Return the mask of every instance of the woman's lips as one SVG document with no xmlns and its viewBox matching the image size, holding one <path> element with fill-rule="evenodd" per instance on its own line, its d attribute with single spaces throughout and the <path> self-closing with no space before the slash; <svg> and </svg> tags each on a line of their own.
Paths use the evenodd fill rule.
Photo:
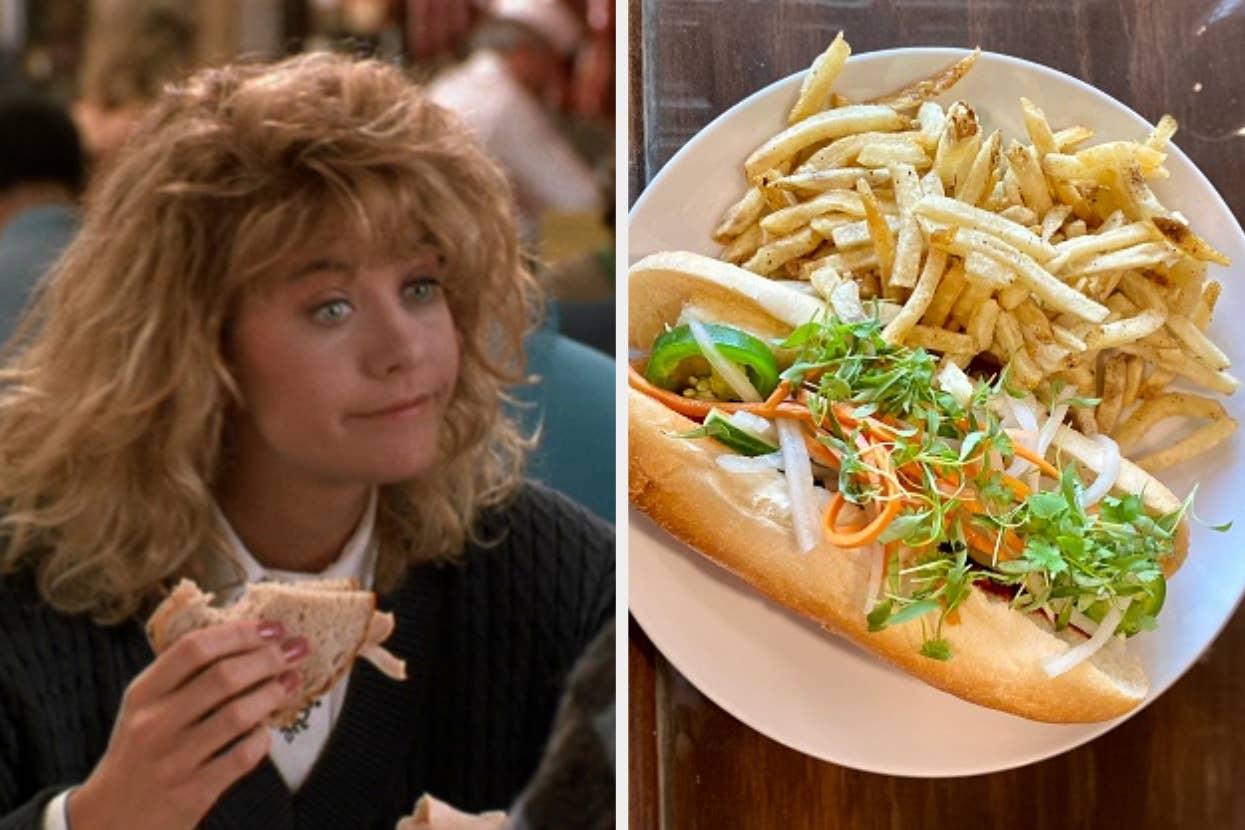
<svg viewBox="0 0 1245 830">
<path fill-rule="evenodd" d="M 369 418 L 397 418 L 408 417 L 421 412 L 432 399 L 431 395 L 426 394 L 404 399 L 378 409 L 359 413 L 356 417 Z"/>
</svg>

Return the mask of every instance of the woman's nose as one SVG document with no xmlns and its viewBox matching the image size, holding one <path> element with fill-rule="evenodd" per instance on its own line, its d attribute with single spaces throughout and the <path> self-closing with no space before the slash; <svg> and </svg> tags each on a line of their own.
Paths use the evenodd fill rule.
<svg viewBox="0 0 1245 830">
<path fill-rule="evenodd" d="M 426 352 L 420 332 L 419 322 L 403 306 L 399 298 L 386 298 L 373 304 L 365 322 L 365 346 L 363 355 L 364 369 L 369 376 L 382 378 L 405 372 L 417 367 L 422 361 Z"/>
</svg>

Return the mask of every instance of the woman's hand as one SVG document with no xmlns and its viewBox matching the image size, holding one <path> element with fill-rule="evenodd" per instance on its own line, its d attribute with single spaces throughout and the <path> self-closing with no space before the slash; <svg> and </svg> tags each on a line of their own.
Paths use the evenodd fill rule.
<svg viewBox="0 0 1245 830">
<path fill-rule="evenodd" d="M 201 820 L 223 792 L 267 756 L 270 738 L 264 720 L 284 703 L 298 687 L 298 676 L 292 667 L 306 656 L 308 647 L 303 637 L 285 641 L 280 623 L 246 620 L 209 627 L 186 634 L 132 681 L 124 695 L 107 750 L 85 783 L 68 796 L 69 824 L 76 830 L 125 827 L 133 830 L 191 828 Z"/>
</svg>

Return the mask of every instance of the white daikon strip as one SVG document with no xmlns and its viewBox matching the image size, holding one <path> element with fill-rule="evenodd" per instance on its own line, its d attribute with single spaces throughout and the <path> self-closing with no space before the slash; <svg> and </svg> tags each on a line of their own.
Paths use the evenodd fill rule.
<svg viewBox="0 0 1245 830">
<path fill-rule="evenodd" d="M 728 453 L 718 456 L 717 465 L 730 472 L 745 473 L 752 473 L 783 469 L 782 452 L 772 453 L 753 457 L 749 457 Z"/>
<path fill-rule="evenodd" d="M 784 468 L 789 488 L 793 522 L 798 549 L 805 554 L 817 544 L 819 533 L 819 525 L 815 499 L 812 468 L 803 439 L 801 426 L 797 421 L 781 417 L 776 423 Z"/>
<path fill-rule="evenodd" d="M 732 414 L 729 419 L 734 425 L 760 438 L 770 442 L 777 442 L 776 432 L 772 421 L 756 414 L 740 410 Z"/>
</svg>

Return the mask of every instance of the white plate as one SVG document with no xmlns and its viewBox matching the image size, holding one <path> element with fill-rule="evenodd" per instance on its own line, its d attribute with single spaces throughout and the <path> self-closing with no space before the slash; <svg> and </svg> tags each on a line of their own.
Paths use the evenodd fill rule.
<svg viewBox="0 0 1245 830">
<path fill-rule="evenodd" d="M 997 771 L 1044 759 L 1090 740 L 1125 720 L 1089 725 L 1043 725 L 963 702 L 888 666 L 766 600 L 677 541 L 632 508 L 629 553 L 629 609 L 662 653 L 702 692 L 736 718 L 785 745 L 834 763 L 867 771 L 910 776 L 957 776 Z M 742 193 L 742 163 L 749 153 L 782 128 L 801 79 L 796 74 L 749 97 L 712 122 L 670 160 L 636 203 L 630 218 L 631 261 L 654 251 L 676 249 L 717 254 L 709 233 L 723 211 Z M 1194 524 L 1191 556 L 1171 583 L 1159 630 L 1135 637 L 1130 644 L 1141 655 L 1151 681 L 1150 701 L 1173 685 L 1224 627 L 1245 590 L 1245 523 L 1221 534 Z M 1042 108 L 1055 129 L 1080 123 L 1096 130 L 1095 141 L 1145 137 L 1151 125 L 1125 106 L 1071 76 L 1022 60 L 984 52 L 972 73 L 939 102 L 969 100 L 988 129 L 1003 128 L 1004 136 L 1026 140 L 1018 97 L 1025 96 Z M 1172 177 L 1153 186 L 1160 200 L 1188 216 L 1195 230 L 1239 265 L 1245 267 L 1245 236 L 1219 195 L 1182 152 L 1172 147 L 1167 163 Z M 850 60 L 835 88 L 852 98 L 882 94 L 941 68 L 965 53 L 954 49 L 901 49 L 859 55 Z M 1197 512 L 1211 524 L 1239 518 L 1239 492 L 1245 492 L 1245 470 L 1239 462 L 1240 440 L 1163 476 L 1178 495 L 1200 480 Z M 1211 275 L 1226 285 L 1210 331 L 1238 368 L 1245 364 L 1241 340 L 1231 336 L 1231 321 L 1245 319 L 1245 294 L 1228 270 L 1212 266 Z M 1235 418 L 1242 418 L 1239 395 L 1224 402 Z"/>
</svg>

